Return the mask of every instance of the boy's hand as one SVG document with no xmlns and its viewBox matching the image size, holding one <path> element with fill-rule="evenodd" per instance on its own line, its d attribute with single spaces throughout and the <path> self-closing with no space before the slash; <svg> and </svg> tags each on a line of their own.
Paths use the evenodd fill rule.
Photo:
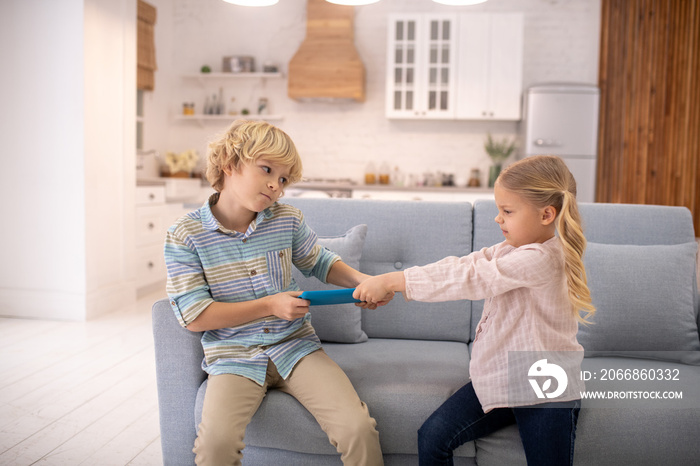
<svg viewBox="0 0 700 466">
<path fill-rule="evenodd" d="M 309 311 L 310 302 L 307 300 L 298 298 L 302 293 L 302 291 L 292 291 L 290 292 L 284 292 L 268 296 L 271 314 L 281 319 L 289 321 L 304 317 Z"/>
<path fill-rule="evenodd" d="M 388 274 L 368 278 L 357 286 L 353 295 L 354 299 L 358 299 L 364 303 L 358 303 L 358 306 L 371 309 L 388 304 L 393 298 L 395 294 L 390 285 Z"/>
</svg>

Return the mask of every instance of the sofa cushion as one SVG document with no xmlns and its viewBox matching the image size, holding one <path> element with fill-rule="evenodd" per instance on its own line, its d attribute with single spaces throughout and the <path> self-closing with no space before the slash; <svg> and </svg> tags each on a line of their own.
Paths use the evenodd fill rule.
<svg viewBox="0 0 700 466">
<path fill-rule="evenodd" d="M 579 208 L 586 237 L 589 242 L 597 243 L 614 244 L 653 245 L 660 244 L 679 244 L 694 241 L 695 237 L 691 212 L 687 207 L 631 204 L 593 203 L 580 203 Z"/>
<path fill-rule="evenodd" d="M 312 318 L 311 322 L 317 334 L 322 341 L 345 343 L 354 343 L 366 341 L 367 337 L 361 326 L 361 309 L 353 304 L 342 304 L 326 306 L 311 306 L 310 311 Z M 318 237 L 318 243 L 339 255 L 345 263 L 354 269 L 358 270 L 367 231 L 367 225 L 363 224 L 352 227 L 341 236 Z M 293 277 L 298 286 L 304 291 L 328 289 L 337 289 L 338 287 L 323 283 L 314 277 L 305 277 L 296 267 L 293 271 Z"/>
<path fill-rule="evenodd" d="M 361 399 L 368 405 L 371 416 L 376 420 L 383 454 L 417 454 L 417 431 L 427 417 L 449 397 L 469 381 L 467 344 L 457 342 L 421 341 L 380 339 L 370 339 L 365 343 L 354 345 L 324 343 L 324 350 L 347 374 Z M 318 424 L 308 411 L 289 395 L 277 390 L 270 390 L 247 429 L 245 442 L 248 446 L 273 448 L 298 452 L 332 455 L 336 453 Z M 195 409 L 195 425 L 199 425 L 206 382 L 200 388 Z M 476 454 L 472 441 L 455 450 L 455 456 L 472 457 Z"/>
<path fill-rule="evenodd" d="M 633 351 L 638 356 L 691 363 L 700 363 L 700 343 L 695 312 L 696 306 L 697 288 L 695 275 L 697 244 L 693 242 L 676 245 L 617 245 L 589 243 L 584 258 L 593 303 L 597 309 L 592 326 L 581 325 L 578 336 L 579 342 L 584 346 L 587 356 L 610 355 Z M 696 352 L 688 354 L 682 352 Z"/>
<path fill-rule="evenodd" d="M 358 345 L 323 345 L 329 356 L 341 366 L 351 380 L 361 398 L 369 407 L 370 413 L 376 419 L 383 453 L 394 454 L 417 453 L 417 431 L 425 420 L 448 398 L 469 381 L 469 354 L 467 345 L 461 342 L 379 339 L 370 338 L 368 342 Z M 473 442 L 461 447 L 457 456 L 474 456 Z"/>
</svg>

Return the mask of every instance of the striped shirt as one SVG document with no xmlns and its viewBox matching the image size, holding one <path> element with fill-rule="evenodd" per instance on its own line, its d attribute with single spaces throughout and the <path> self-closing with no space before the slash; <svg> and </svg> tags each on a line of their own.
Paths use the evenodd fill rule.
<svg viewBox="0 0 700 466">
<path fill-rule="evenodd" d="M 460 258 L 449 257 L 430 265 L 405 270 L 406 287 L 405 298 L 430 302 L 464 299 L 486 299 L 482 316 L 477 326 L 471 354 L 470 375 L 475 392 L 485 413 L 494 408 L 532 404 L 532 389 L 526 378 L 527 366 L 522 377 L 514 380 L 512 366 L 509 378 L 509 366 L 525 363 L 513 358 L 546 352 L 564 359 L 557 362 L 570 375 L 566 392 L 551 401 L 570 401 L 579 398 L 583 388 L 579 379 L 580 363 L 583 358 L 583 348 L 577 341 L 578 324 L 572 312 L 568 297 L 563 254 L 559 238 L 555 237 L 545 242 L 526 245 L 516 248 L 504 242 Z"/>
<path fill-rule="evenodd" d="M 294 207 L 277 203 L 259 213 L 245 233 L 229 230 L 222 226 L 212 214 L 209 200 L 199 209 L 180 218 L 167 232 L 164 251 L 167 268 L 167 290 L 172 308 L 180 324 L 185 327 L 194 320 L 213 302 L 239 302 L 250 301 L 280 292 L 300 290 L 292 278 L 292 264 L 306 276 L 314 276 L 325 282 L 328 272 L 339 256 L 316 244 L 317 236 L 305 223 L 302 213 Z M 310 313 L 304 317 L 289 321 L 270 316 L 231 328 L 205 331 L 201 339 L 204 351 L 203 370 L 210 374 L 238 374 L 263 385 L 268 361 L 272 360 L 281 376 L 286 378 L 300 359 L 322 347 L 310 322 Z"/>
</svg>

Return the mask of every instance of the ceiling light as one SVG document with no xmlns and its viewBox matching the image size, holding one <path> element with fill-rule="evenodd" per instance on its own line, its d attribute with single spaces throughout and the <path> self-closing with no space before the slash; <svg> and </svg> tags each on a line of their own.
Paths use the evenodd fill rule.
<svg viewBox="0 0 700 466">
<path fill-rule="evenodd" d="M 478 4 L 486 2 L 488 0 L 433 0 L 434 2 L 446 5 L 455 6 L 465 6 Z"/>
<path fill-rule="evenodd" d="M 224 0 L 225 2 L 241 6 L 250 6 L 255 7 L 270 6 L 278 3 L 278 0 Z"/>
<path fill-rule="evenodd" d="M 329 2 L 340 5 L 357 6 L 370 4 L 378 2 L 380 0 L 325 0 Z"/>
</svg>

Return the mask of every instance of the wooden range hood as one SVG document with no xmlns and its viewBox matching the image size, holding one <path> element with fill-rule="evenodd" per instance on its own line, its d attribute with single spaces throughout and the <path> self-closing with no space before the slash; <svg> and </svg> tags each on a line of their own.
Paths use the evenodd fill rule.
<svg viewBox="0 0 700 466">
<path fill-rule="evenodd" d="M 288 90 L 289 97 L 298 100 L 323 100 L 350 99 L 361 102 L 365 100 L 365 73 L 363 64 L 354 44 L 354 7 L 332 4 L 324 0 L 307 0 L 307 35 L 299 49 L 289 63 Z"/>
</svg>

